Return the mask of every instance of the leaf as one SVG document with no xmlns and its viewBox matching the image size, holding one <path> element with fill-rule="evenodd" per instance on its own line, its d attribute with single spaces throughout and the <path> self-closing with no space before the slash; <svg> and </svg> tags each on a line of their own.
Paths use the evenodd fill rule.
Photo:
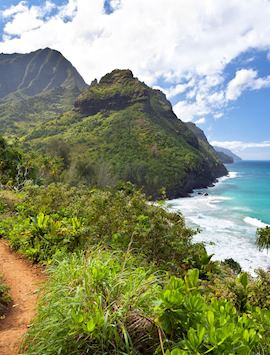
<svg viewBox="0 0 270 355">
<path fill-rule="evenodd" d="M 214 313 L 212 311 L 208 311 L 207 314 L 207 319 L 210 326 L 211 324 L 211 327 L 214 323 Z"/>
<path fill-rule="evenodd" d="M 248 274 L 245 272 L 244 272 L 240 274 L 239 279 L 240 282 L 245 289 L 247 288 L 248 282 Z"/>
<path fill-rule="evenodd" d="M 96 324 L 94 320 L 92 319 L 90 319 L 86 324 L 87 333 L 88 332 L 90 333 L 93 332 L 96 327 Z"/>
</svg>

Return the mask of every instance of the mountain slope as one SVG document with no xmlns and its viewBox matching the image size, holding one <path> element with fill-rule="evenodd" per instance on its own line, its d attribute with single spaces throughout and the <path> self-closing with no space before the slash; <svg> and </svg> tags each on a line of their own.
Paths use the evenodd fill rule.
<svg viewBox="0 0 270 355">
<path fill-rule="evenodd" d="M 217 151 L 216 152 L 217 154 L 220 159 L 223 163 L 224 164 L 232 164 L 234 162 L 233 158 L 220 151 L 221 152 Z"/>
<path fill-rule="evenodd" d="M 194 133 L 198 140 L 201 150 L 205 152 L 205 153 L 207 157 L 207 154 L 211 156 L 214 161 L 219 160 L 223 163 L 229 163 L 230 158 L 218 153 L 214 148 L 214 147 L 210 145 L 203 131 L 193 123 L 191 122 L 187 122 L 186 124 L 193 133 Z"/>
<path fill-rule="evenodd" d="M 237 162 L 242 160 L 241 158 L 228 149 L 220 147 L 215 146 L 214 148 L 218 153 L 222 153 L 231 158 L 232 160 L 232 162 Z"/>
<path fill-rule="evenodd" d="M 56 120 L 52 120 L 35 129 L 26 139 L 34 147 L 64 159 L 66 163 L 63 170 L 62 178 L 74 184 L 80 182 L 97 186 L 114 185 L 120 181 L 130 181 L 139 186 L 143 187 L 145 192 L 154 197 L 158 196 L 160 188 L 165 187 L 169 197 L 184 196 L 194 188 L 204 187 L 210 184 L 218 177 L 228 173 L 216 155 L 202 148 L 194 133 L 180 120 L 176 117 L 169 102 L 161 91 L 151 89 L 134 77 L 130 70 L 115 70 L 104 76 L 99 83 L 94 83 L 78 97 L 75 102 L 74 109 L 61 116 Z"/>
<path fill-rule="evenodd" d="M 71 108 L 74 101 L 82 89 L 87 86 L 83 79 L 77 71 L 68 60 L 63 57 L 60 52 L 48 48 L 25 54 L 0 54 L 0 111 L 1 133 L 8 133 L 19 132 L 24 126 L 24 121 L 31 125 L 35 125 L 37 121 L 42 121 L 56 116 Z"/>
</svg>

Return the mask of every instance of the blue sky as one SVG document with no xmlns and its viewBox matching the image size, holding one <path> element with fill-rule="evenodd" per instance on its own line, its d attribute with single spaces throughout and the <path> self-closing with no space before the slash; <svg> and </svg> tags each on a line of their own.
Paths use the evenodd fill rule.
<svg viewBox="0 0 270 355">
<path fill-rule="evenodd" d="M 165 0 L 65 0 L 29 1 L 5 0 L 0 2 L 0 52 L 27 52 L 48 46 L 62 52 L 73 64 L 88 82 L 103 75 L 115 68 L 130 68 L 134 74 L 151 86 L 162 89 L 170 100 L 178 117 L 185 121 L 193 121 L 203 129 L 211 142 L 230 148 L 245 159 L 270 159 L 270 28 L 269 24 L 270 12 L 270 2 L 263 0 L 251 0 L 247 3 L 243 0 Z"/>
</svg>

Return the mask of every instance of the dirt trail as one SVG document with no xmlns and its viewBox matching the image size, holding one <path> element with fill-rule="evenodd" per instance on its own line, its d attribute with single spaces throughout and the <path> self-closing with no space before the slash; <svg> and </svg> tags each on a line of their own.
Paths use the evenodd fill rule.
<svg viewBox="0 0 270 355">
<path fill-rule="evenodd" d="M 4 320 L 0 320 L 0 355 L 17 355 L 19 346 L 21 342 L 22 337 L 27 330 L 35 314 L 37 299 L 37 290 L 45 279 L 45 276 L 39 267 L 34 266 L 15 253 L 10 250 L 7 243 L 0 239 L 0 271 L 4 276 L 5 282 L 10 288 L 10 292 L 13 302 L 13 306 Z"/>
</svg>

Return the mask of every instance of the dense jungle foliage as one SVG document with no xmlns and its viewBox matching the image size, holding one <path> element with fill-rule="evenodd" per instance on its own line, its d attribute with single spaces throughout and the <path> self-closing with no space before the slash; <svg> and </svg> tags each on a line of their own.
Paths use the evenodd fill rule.
<svg viewBox="0 0 270 355">
<path fill-rule="evenodd" d="M 37 316 L 24 341 L 21 351 L 26 354 L 220 354 L 269 354 L 270 312 L 269 307 L 270 273 L 260 270 L 256 279 L 241 271 L 233 259 L 222 263 L 212 261 L 201 244 L 192 243 L 193 231 L 186 227 L 181 214 L 168 212 L 161 203 L 149 203 L 143 194 L 130 184 L 121 185 L 113 189 L 91 189 L 84 187 L 71 187 L 59 183 L 42 186 L 27 183 L 21 192 L 2 191 L 0 195 L 2 207 L 0 234 L 9 240 L 12 247 L 34 261 L 46 264 L 50 277 L 48 283 L 44 285 Z"/>
</svg>

